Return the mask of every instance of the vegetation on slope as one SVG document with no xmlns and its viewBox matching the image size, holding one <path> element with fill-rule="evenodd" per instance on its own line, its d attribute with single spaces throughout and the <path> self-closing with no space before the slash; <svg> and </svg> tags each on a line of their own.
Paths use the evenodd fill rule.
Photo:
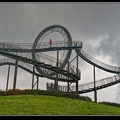
<svg viewBox="0 0 120 120">
<path fill-rule="evenodd" d="M 86 101 L 75 99 L 68 98 L 55 96 L 43 95 L 10 95 L 8 96 L 0 96 L 0 115 L 120 115 L 120 108 L 107 105 L 103 105 L 103 104 Z"/>
</svg>

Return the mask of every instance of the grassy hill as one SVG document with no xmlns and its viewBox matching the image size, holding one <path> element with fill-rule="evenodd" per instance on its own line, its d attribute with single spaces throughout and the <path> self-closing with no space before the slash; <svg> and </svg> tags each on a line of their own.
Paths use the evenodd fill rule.
<svg viewBox="0 0 120 120">
<path fill-rule="evenodd" d="M 62 97 L 53 96 L 45 95 L 11 95 L 9 96 L 0 96 L 0 115 L 120 115 L 120 108 L 118 107 L 111 106 L 98 103 L 91 102 L 74 99 Z"/>
</svg>

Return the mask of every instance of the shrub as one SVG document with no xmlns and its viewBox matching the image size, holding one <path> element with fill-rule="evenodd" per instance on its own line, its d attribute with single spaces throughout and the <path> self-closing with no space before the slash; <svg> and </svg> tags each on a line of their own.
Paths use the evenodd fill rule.
<svg viewBox="0 0 120 120">
<path fill-rule="evenodd" d="M 5 96 L 6 94 L 6 92 L 1 90 L 0 91 L 0 96 Z"/>
<path fill-rule="evenodd" d="M 91 98 L 90 98 L 86 96 L 80 96 L 75 93 L 66 93 L 68 92 L 64 93 L 66 92 L 56 91 L 46 90 L 42 90 L 32 89 L 34 90 L 28 89 L 23 90 L 17 89 L 14 90 L 12 89 L 8 90 L 7 92 L 5 91 L 0 91 L 0 96 L 11 95 L 47 95 L 60 97 L 64 97 L 74 99 L 76 99 L 88 101 L 92 101 Z"/>
<path fill-rule="evenodd" d="M 104 102 L 99 102 L 99 103 L 108 105 L 118 107 L 120 107 L 120 104 L 112 102 L 108 102 L 102 101 Z"/>
<path fill-rule="evenodd" d="M 6 94 L 9 95 L 21 95 L 22 94 L 22 90 L 18 89 L 13 90 L 15 89 L 11 89 L 7 91 Z"/>
<path fill-rule="evenodd" d="M 92 99 L 90 97 L 86 96 L 79 96 L 80 101 L 81 100 L 83 100 L 87 101 L 92 102 Z"/>
</svg>

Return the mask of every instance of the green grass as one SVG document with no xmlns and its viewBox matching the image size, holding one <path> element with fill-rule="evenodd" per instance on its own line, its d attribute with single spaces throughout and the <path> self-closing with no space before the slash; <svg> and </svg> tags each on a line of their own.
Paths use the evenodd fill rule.
<svg viewBox="0 0 120 120">
<path fill-rule="evenodd" d="M 78 100 L 69 98 L 60 97 L 44 95 L 12 95 L 10 96 L 0 96 L 0 115 L 120 115 L 120 108 L 118 107 L 111 106 L 107 105 L 105 105 L 98 103 L 91 102 Z"/>
</svg>

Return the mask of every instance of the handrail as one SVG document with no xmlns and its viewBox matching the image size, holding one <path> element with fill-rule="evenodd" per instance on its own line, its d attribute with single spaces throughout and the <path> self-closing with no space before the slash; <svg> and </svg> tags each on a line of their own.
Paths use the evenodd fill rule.
<svg viewBox="0 0 120 120">
<path fill-rule="evenodd" d="M 120 67 L 109 65 L 105 63 L 101 62 L 103 61 L 98 60 L 84 52 L 82 49 L 76 49 L 77 54 L 83 59 L 89 63 L 99 68 L 108 72 L 114 73 L 118 73 L 116 74 L 120 73 Z"/>
</svg>

